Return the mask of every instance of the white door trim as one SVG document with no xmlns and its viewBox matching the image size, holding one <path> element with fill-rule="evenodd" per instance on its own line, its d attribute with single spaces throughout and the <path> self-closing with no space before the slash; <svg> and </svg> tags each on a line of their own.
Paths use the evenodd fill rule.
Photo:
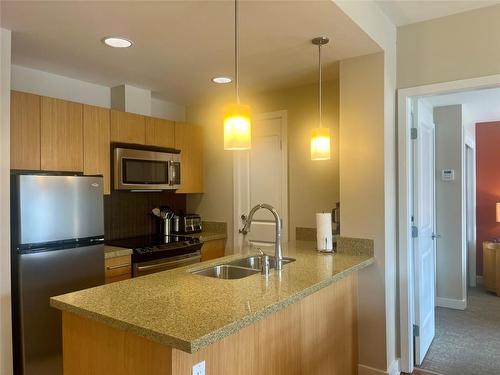
<svg viewBox="0 0 500 375">
<path fill-rule="evenodd" d="M 413 312 L 413 297 L 412 266 L 411 207 L 411 142 L 410 137 L 411 117 L 411 98 L 415 97 L 445 94 L 462 91 L 500 87 L 500 74 L 488 76 L 408 88 L 398 90 L 397 96 L 398 102 L 397 106 L 398 154 L 398 242 L 399 264 L 400 321 L 401 371 L 412 374 L 414 366 L 413 351 L 412 326 L 414 321 Z"/>
<path fill-rule="evenodd" d="M 238 253 L 242 249 L 243 241 L 243 237 L 239 231 L 242 225 L 241 216 L 242 213 L 248 213 L 250 209 L 250 194 L 249 190 L 250 174 L 250 153 L 247 151 L 238 151 L 233 153 L 233 231 L 234 253 Z M 283 212 L 279 212 L 282 218 L 286 218 L 285 222 L 286 224 L 282 229 L 282 234 L 283 242 L 288 242 L 288 229 L 289 225 L 288 208 L 289 204 L 288 191 L 288 157 L 287 110 L 282 110 L 278 111 L 268 112 L 255 115 L 253 119 L 260 120 L 266 120 L 280 117 L 282 126 L 281 130 L 282 144 L 282 179 L 283 183 L 282 190 L 282 202 Z"/>
</svg>

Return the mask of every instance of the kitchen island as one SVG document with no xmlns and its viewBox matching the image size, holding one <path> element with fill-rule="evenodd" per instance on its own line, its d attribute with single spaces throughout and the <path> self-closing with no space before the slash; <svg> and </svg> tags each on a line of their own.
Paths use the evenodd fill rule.
<svg viewBox="0 0 500 375">
<path fill-rule="evenodd" d="M 285 244 L 285 255 L 297 259 L 285 265 L 281 271 L 272 270 L 267 278 L 259 273 L 240 279 L 226 280 L 191 274 L 192 271 L 227 262 L 246 255 L 228 257 L 68 294 L 51 298 L 51 305 L 63 311 L 63 343 L 64 373 L 68 375 L 95 374 L 191 374 L 193 365 L 205 360 L 206 374 L 354 374 L 357 363 L 357 272 L 374 262 L 372 241 L 342 238 L 338 240 L 338 253 L 325 255 L 315 251 L 313 242 L 298 242 Z"/>
</svg>

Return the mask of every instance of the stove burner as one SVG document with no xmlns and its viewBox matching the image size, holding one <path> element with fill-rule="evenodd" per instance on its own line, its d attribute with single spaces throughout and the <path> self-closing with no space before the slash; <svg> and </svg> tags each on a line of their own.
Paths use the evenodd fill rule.
<svg viewBox="0 0 500 375">
<path fill-rule="evenodd" d="M 108 245 L 133 249 L 132 260 L 134 262 L 141 262 L 164 258 L 167 258 L 190 253 L 199 252 L 203 244 L 199 239 L 185 236 L 177 236 L 146 236 L 121 239 L 107 242 Z"/>
</svg>

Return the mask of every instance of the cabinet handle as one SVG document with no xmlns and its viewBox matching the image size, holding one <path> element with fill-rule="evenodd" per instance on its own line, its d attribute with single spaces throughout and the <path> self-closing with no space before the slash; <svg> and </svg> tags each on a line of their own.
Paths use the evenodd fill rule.
<svg viewBox="0 0 500 375">
<path fill-rule="evenodd" d="M 132 265 L 129 263 L 124 263 L 126 264 L 121 264 L 112 266 L 108 266 L 107 265 L 106 270 L 114 270 L 116 269 L 129 267 Z"/>
</svg>

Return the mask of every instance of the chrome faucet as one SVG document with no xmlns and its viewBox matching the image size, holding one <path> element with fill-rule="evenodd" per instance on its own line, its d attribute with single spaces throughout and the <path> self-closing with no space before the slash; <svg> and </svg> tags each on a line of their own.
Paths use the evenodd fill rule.
<svg viewBox="0 0 500 375">
<path fill-rule="evenodd" d="M 274 216 L 276 229 L 275 240 L 275 266 L 276 270 L 281 270 L 283 262 L 283 253 L 281 239 L 281 231 L 282 223 L 279 215 L 275 208 L 268 204 L 262 203 L 253 207 L 250 211 L 247 217 L 242 217 L 244 225 L 240 232 L 245 235 L 249 232 L 253 219 L 255 212 L 262 208 L 269 210 L 272 214 Z"/>
</svg>

